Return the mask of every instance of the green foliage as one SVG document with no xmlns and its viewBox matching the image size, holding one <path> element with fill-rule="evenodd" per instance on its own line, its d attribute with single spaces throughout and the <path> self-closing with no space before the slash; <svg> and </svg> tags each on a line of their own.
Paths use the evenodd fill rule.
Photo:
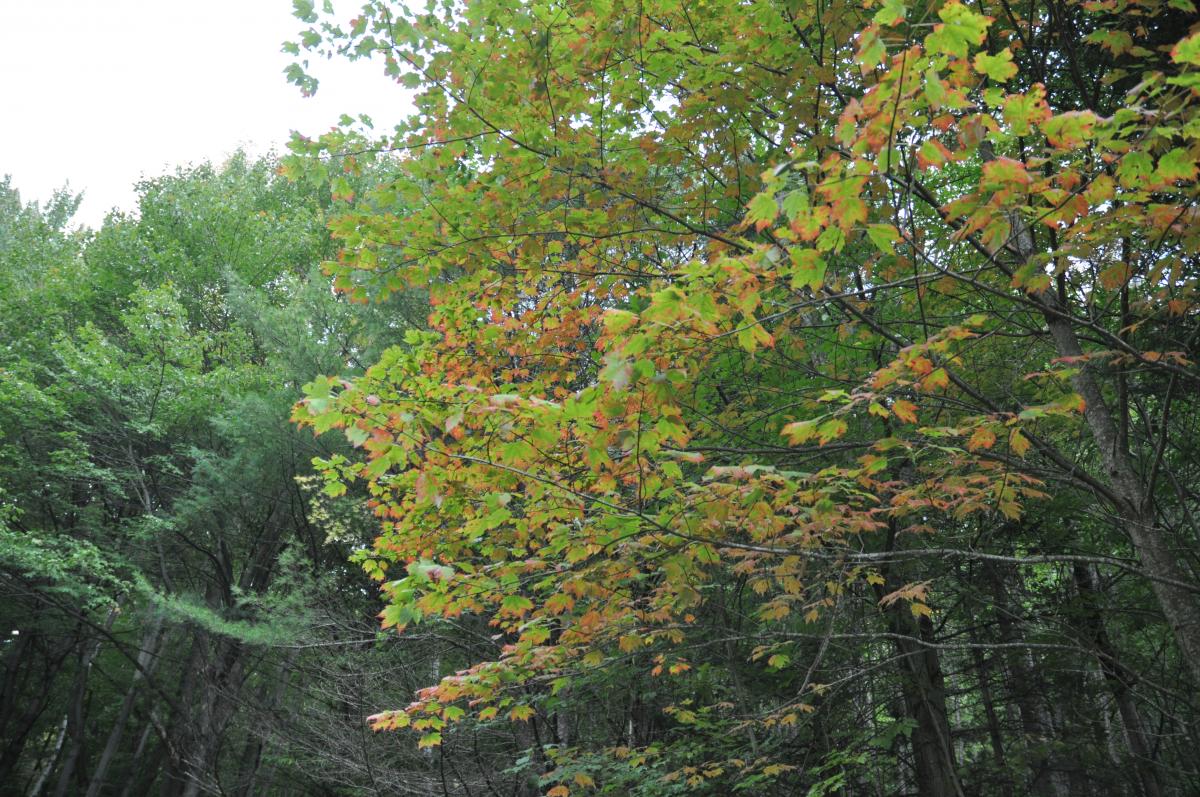
<svg viewBox="0 0 1200 797">
<path fill-rule="evenodd" d="M 621 790 L 622 755 L 654 748 L 653 788 L 800 792 L 1050 793 L 1061 753 L 1036 741 L 1053 724 L 1084 727 L 1022 699 L 1017 720 L 999 718 L 982 656 L 1039 656 L 1047 687 L 1073 693 L 1050 649 L 1104 679 L 1116 701 L 1133 689 L 1094 613 L 1084 638 L 1056 642 L 1049 629 L 1089 587 L 1088 567 L 1115 568 L 1142 580 L 1138 591 L 1106 581 L 1127 610 L 1148 609 L 1174 644 L 1156 666 L 1179 707 L 1200 660 L 1191 560 L 1193 468 L 1168 453 L 1196 410 L 1178 391 L 1195 376 L 1197 127 L 1188 2 L 1036 4 L 1027 9 L 952 1 L 930 6 L 843 2 L 810 7 L 786 3 L 469 3 L 417 11 L 398 3 L 371 3 L 349 20 L 302 3 L 298 54 L 377 58 L 385 73 L 413 91 L 415 113 L 385 135 L 351 119 L 317 139 L 296 138 L 287 174 L 332 189 L 330 229 L 342 248 L 327 264 L 335 289 L 357 302 L 386 301 L 404 289 L 429 291 L 429 326 L 352 379 L 333 371 L 310 382 L 294 417 L 320 435 L 339 430 L 355 453 L 318 459 L 327 498 L 368 495 L 380 534 L 353 558 L 381 586 L 383 626 L 416 635 L 433 623 L 486 622 L 497 646 L 375 720 L 377 729 L 413 728 L 420 748 L 453 746 L 461 727 L 506 718 L 541 738 L 513 773 L 542 769 L 547 794 Z M 557 747 L 556 686 L 587 681 L 603 698 L 632 691 L 641 732 L 585 721 L 573 744 Z M 1147 763 L 1121 776 L 1145 793 L 1159 792 L 1166 770 Z M 1022 759 L 1028 771 L 1004 784 L 979 773 L 994 768 Z M 395 151 L 406 153 L 382 179 L 349 184 Z M 1146 640 L 1126 637 L 1120 654 L 1148 663 Z M 1133 731 L 1130 757 L 1152 757 Z M 972 586 L 986 564 L 986 601 Z M 607 755 L 610 771 L 578 769 Z M 1003 657 L 1010 673 L 1035 670 Z"/>
</svg>

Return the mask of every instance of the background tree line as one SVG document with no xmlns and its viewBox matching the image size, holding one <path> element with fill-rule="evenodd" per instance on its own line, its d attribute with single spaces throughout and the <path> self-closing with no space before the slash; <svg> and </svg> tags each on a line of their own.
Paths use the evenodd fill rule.
<svg viewBox="0 0 1200 797">
<path fill-rule="evenodd" d="M 362 512 L 322 506 L 308 461 L 338 445 L 294 429 L 287 417 L 304 381 L 321 372 L 352 373 L 400 335 L 413 311 L 406 303 L 359 309 L 335 298 L 317 265 L 333 251 L 324 224 L 329 195 L 299 188 L 275 176 L 276 163 L 236 157 L 219 168 L 202 166 L 141 183 L 137 211 L 111 216 L 98 232 L 67 230 L 76 199 L 62 193 L 44 207 L 23 203 L 7 182 L 0 187 L 0 406 L 0 618 L 0 792 L 7 794 L 377 793 L 407 758 L 426 764 L 389 740 L 373 740 L 364 724 L 374 692 L 406 697 L 420 667 L 445 644 L 430 638 L 404 656 L 377 638 L 378 601 L 347 557 L 366 538 Z"/>
</svg>

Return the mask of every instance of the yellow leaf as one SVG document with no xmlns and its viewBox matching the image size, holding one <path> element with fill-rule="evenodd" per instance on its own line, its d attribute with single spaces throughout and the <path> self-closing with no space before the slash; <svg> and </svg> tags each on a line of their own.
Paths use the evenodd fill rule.
<svg viewBox="0 0 1200 797">
<path fill-rule="evenodd" d="M 820 445 L 824 445 L 832 440 L 842 436 L 847 430 L 847 424 L 841 419 L 833 418 L 820 425 L 818 432 Z"/>
<path fill-rule="evenodd" d="M 799 445 L 816 436 L 818 423 L 814 420 L 799 421 L 787 424 L 782 428 L 781 433 L 789 438 L 790 442 L 794 445 Z"/>
</svg>

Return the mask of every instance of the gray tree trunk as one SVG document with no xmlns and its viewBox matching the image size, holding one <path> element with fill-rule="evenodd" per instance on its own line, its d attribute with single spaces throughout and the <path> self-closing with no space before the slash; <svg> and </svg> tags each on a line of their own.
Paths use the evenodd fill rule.
<svg viewBox="0 0 1200 797">
<path fill-rule="evenodd" d="M 1073 566 L 1074 581 L 1084 605 L 1084 624 L 1096 653 L 1101 671 L 1117 705 L 1124 729 L 1128 750 L 1133 761 L 1140 794 L 1144 797 L 1161 797 L 1162 791 L 1157 772 L 1151 753 L 1152 748 L 1148 740 L 1140 713 L 1134 698 L 1133 689 L 1137 679 L 1135 674 L 1121 663 L 1107 633 L 1098 603 L 1099 591 L 1095 576 L 1090 566 L 1078 563 Z"/>
<path fill-rule="evenodd" d="M 162 617 L 157 615 L 151 622 L 144 635 L 136 661 L 131 683 L 126 693 L 86 792 L 86 797 L 97 797 L 103 787 L 108 769 L 119 748 L 133 706 L 138 695 L 140 683 L 146 672 L 150 671 L 154 664 L 158 645 L 161 637 Z"/>
</svg>

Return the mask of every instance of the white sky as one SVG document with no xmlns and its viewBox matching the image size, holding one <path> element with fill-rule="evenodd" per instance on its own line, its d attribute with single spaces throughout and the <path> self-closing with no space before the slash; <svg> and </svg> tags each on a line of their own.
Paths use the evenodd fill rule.
<svg viewBox="0 0 1200 797">
<path fill-rule="evenodd" d="M 221 159 L 241 145 L 256 153 L 282 149 L 292 129 L 314 136 L 334 125 L 341 114 L 370 113 L 378 131 L 401 120 L 409 108 L 404 89 L 382 76 L 379 62 L 320 61 L 309 71 L 322 81 L 316 96 L 305 99 L 281 72 L 294 58 L 279 51 L 283 41 L 296 39 L 304 24 L 291 16 L 292 0 L 0 0 L 0 175 L 9 174 L 24 200 L 44 200 L 69 181 L 72 190 L 86 192 L 76 222 L 96 227 L 110 208 L 133 208 L 133 183 L 143 176 L 154 176 L 188 163 Z"/>
</svg>

